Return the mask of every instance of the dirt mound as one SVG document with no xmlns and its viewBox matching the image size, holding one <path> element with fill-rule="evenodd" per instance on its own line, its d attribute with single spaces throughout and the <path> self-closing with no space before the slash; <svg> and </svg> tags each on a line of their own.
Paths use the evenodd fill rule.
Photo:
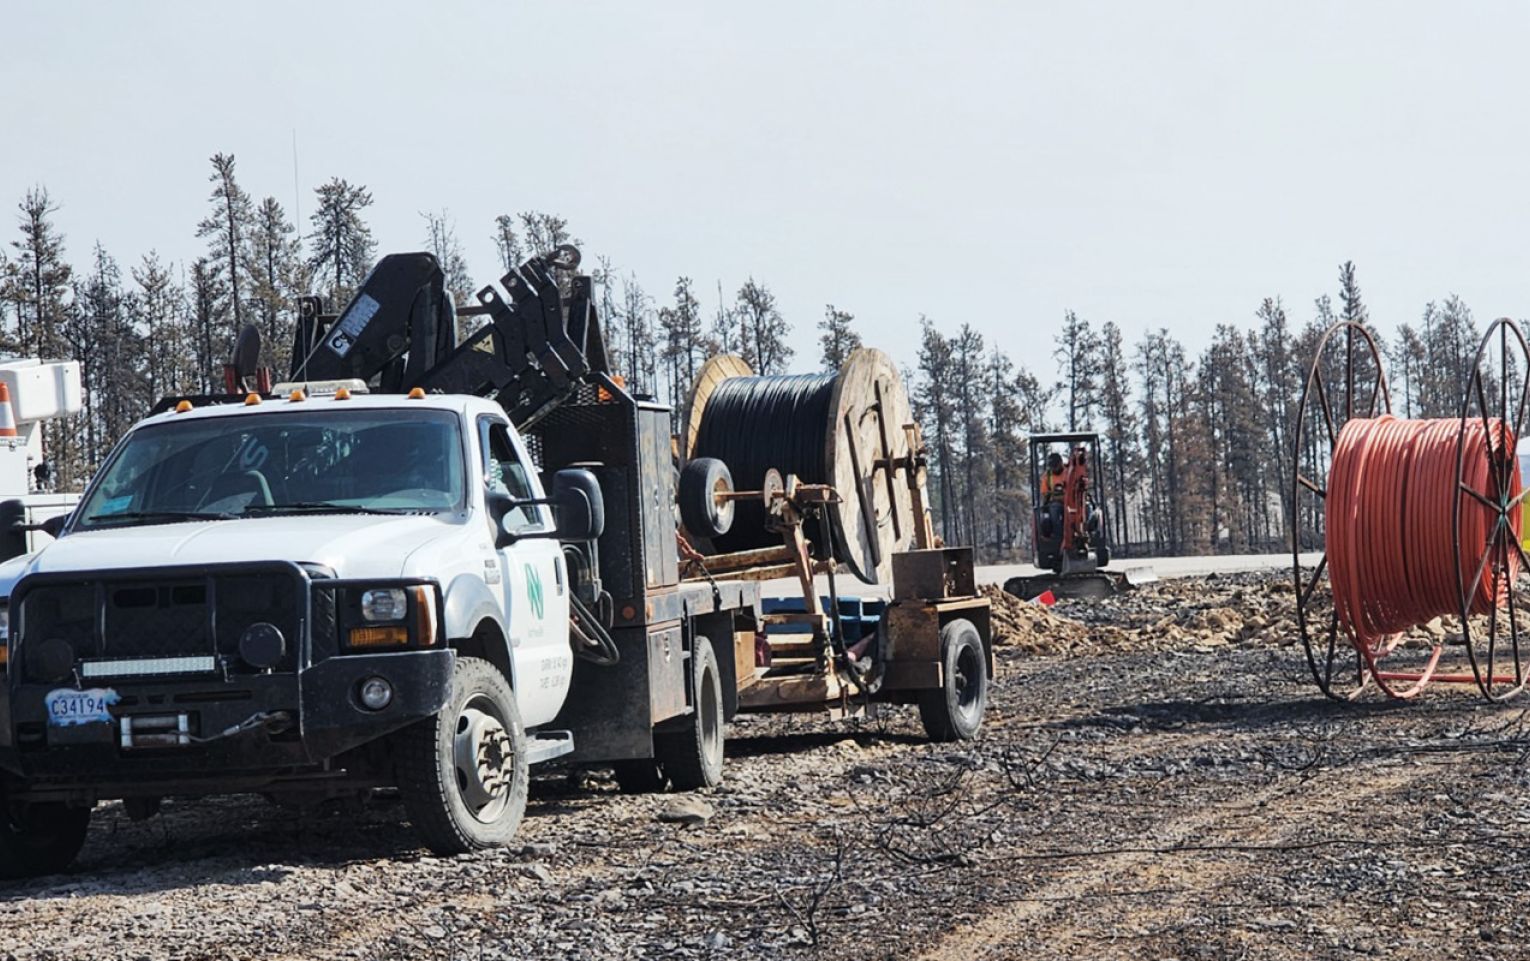
<svg viewBox="0 0 1530 961">
<path fill-rule="evenodd" d="M 1024 652 L 1035 654 L 1093 654 L 1121 648 L 1127 639 L 1121 630 L 1109 625 L 1085 623 L 1057 612 L 1053 608 L 1023 600 L 993 585 L 984 585 L 981 590 L 992 602 L 992 627 L 995 643 L 1015 647 Z"/>
<path fill-rule="evenodd" d="M 1023 600 L 993 585 L 984 585 L 981 589 L 992 605 L 991 622 L 993 637 L 996 644 L 1015 646 L 1028 653 L 1044 654 L 1063 653 L 1080 643 L 1088 634 L 1090 627 L 1076 620 L 1055 613 L 1045 606 Z"/>
<path fill-rule="evenodd" d="M 1274 573 L 1179 579 L 1151 584 L 1104 599 L 1061 601 L 1052 608 L 1020 599 L 991 584 L 981 590 L 992 601 L 994 641 L 1033 654 L 1074 655 L 1216 647 L 1234 644 L 1289 644 L 1298 640 L 1290 581 Z"/>
</svg>

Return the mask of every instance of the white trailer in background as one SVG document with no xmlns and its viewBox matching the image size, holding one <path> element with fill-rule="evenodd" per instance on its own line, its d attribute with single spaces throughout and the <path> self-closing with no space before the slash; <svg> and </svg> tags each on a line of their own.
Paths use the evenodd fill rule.
<svg viewBox="0 0 1530 961">
<path fill-rule="evenodd" d="M 79 499 L 79 492 L 61 493 L 54 490 L 52 467 L 43 446 L 42 424 L 82 412 L 83 396 L 79 364 L 75 361 L 42 360 L 35 358 L 0 358 L 0 384 L 6 389 L 14 418 L 15 436 L 0 436 L 0 500 L 6 523 L 20 523 L 12 540 L 0 536 L 0 554 L 11 556 L 34 551 L 53 538 L 40 527 L 51 518 L 67 516 Z"/>
</svg>

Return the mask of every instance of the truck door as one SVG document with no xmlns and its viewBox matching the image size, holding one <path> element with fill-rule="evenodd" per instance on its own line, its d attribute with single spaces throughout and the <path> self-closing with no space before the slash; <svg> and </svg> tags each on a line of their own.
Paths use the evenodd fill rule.
<svg viewBox="0 0 1530 961">
<path fill-rule="evenodd" d="M 572 668 L 568 629 L 569 604 L 566 572 L 560 542 L 555 538 L 526 538 L 496 550 L 499 581 L 514 665 L 516 692 L 524 722 L 530 727 L 551 720 L 562 706 L 568 687 Z M 541 496 L 523 446 L 506 421 L 485 414 L 478 421 L 484 476 L 487 489 L 507 493 L 514 498 L 533 499 Z M 513 509 L 506 524 L 511 530 L 528 533 L 552 531 L 554 523 L 549 507 L 530 504 Z"/>
</svg>

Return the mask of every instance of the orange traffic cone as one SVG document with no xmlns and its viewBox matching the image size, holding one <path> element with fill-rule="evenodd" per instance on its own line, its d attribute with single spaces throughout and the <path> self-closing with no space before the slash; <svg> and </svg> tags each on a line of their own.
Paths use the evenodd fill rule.
<svg viewBox="0 0 1530 961">
<path fill-rule="evenodd" d="M 18 436 L 17 423 L 7 383 L 0 379 L 0 438 Z"/>
</svg>

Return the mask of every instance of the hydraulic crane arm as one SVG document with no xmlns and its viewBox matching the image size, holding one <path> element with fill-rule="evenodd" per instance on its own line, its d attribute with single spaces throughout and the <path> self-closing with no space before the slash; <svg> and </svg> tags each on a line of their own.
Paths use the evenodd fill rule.
<svg viewBox="0 0 1530 961">
<path fill-rule="evenodd" d="M 291 373 L 294 382 L 358 377 L 376 383 L 381 392 L 401 392 L 417 386 L 432 391 L 473 394 L 496 399 L 519 428 L 529 427 L 573 394 L 581 383 L 592 381 L 619 391 L 608 375 L 607 359 L 588 275 L 573 276 L 566 297 L 556 280 L 555 269 L 574 270 L 581 259 L 576 248 L 565 244 L 549 255 L 533 257 L 500 279 L 508 300 L 491 284 L 477 292 L 478 305 L 458 311 L 444 289 L 444 276 L 434 256 L 428 253 L 393 254 L 381 259 L 337 318 L 320 315 L 315 298 L 304 299 L 296 332 Z M 461 343 L 454 343 L 458 314 L 487 320 Z"/>
</svg>

